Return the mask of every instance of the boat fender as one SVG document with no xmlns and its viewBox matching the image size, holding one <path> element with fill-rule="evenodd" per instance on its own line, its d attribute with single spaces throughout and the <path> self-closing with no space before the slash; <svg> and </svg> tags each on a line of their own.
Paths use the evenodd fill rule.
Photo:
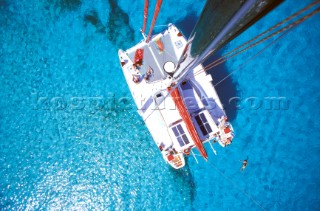
<svg viewBox="0 0 320 211">
<path fill-rule="evenodd" d="M 189 157 L 190 153 L 190 148 L 188 148 L 184 150 L 184 154 L 188 155 Z"/>
</svg>

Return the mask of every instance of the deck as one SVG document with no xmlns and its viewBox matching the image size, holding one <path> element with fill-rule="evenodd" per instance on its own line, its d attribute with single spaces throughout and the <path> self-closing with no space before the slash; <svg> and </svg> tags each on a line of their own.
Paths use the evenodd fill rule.
<svg viewBox="0 0 320 211">
<path fill-rule="evenodd" d="M 177 52 L 175 51 L 174 46 L 173 36 L 169 33 L 165 33 L 163 34 L 159 34 L 148 43 L 138 47 L 144 50 L 143 63 L 139 69 L 140 75 L 145 75 L 149 67 L 153 70 L 151 76 L 147 82 L 150 83 L 165 79 L 168 75 L 163 69 L 165 63 L 171 61 L 176 66 L 178 62 L 178 55 L 173 52 Z M 133 61 L 135 54 L 135 50 L 133 50 L 128 52 L 129 59 Z M 160 50 L 156 42 L 159 39 L 163 46 L 164 50 Z"/>
</svg>

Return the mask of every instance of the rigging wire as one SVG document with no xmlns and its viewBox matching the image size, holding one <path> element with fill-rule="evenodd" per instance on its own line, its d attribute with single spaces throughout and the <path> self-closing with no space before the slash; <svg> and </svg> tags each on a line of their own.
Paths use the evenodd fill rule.
<svg viewBox="0 0 320 211">
<path fill-rule="evenodd" d="M 258 41 L 253 43 L 247 47 L 233 54 L 231 52 L 233 52 L 245 45 L 245 44 L 242 45 L 233 50 L 220 58 L 216 60 L 197 72 L 196 71 L 193 75 L 195 76 L 201 73 L 219 65 L 232 58 L 250 49 L 280 33 L 285 31 L 297 25 L 316 14 L 316 13 L 320 12 L 320 8 L 317 8 L 317 9 L 307 15 L 306 15 L 292 23 L 278 30 Z M 255 39 L 260 36 L 261 37 L 262 36 L 261 34 L 252 39 L 245 43 L 249 43 L 253 40 L 257 40 Z M 267 33 L 268 32 L 264 32 L 263 34 Z M 231 56 L 227 56 L 231 54 L 232 54 Z M 271 30 L 266 30 L 269 31 Z"/>
<path fill-rule="evenodd" d="M 218 83 L 214 84 L 214 87 L 218 85 L 232 75 L 232 74 L 241 69 L 248 63 L 253 59 L 255 58 L 262 53 L 268 48 L 272 45 L 277 41 L 288 33 L 289 33 L 292 28 L 290 29 L 282 34 L 282 35 L 278 37 L 274 40 L 261 50 L 253 56 L 251 57 L 243 63 L 236 69 L 233 71 L 228 75 L 219 81 Z"/>
<path fill-rule="evenodd" d="M 224 55 L 220 58 L 215 61 L 207 66 L 205 67 L 208 68 L 210 67 L 208 66 L 215 64 L 213 63 L 217 62 L 230 55 L 234 52 L 240 49 L 245 46 L 251 42 L 252 42 L 265 35 L 269 32 L 275 29 L 285 23 L 296 17 L 302 13 L 309 9 L 315 5 L 320 2 L 319 0 L 316 1 L 310 4 L 293 14 L 282 21 L 278 23 L 272 27 L 246 42 L 236 48 Z"/>
</svg>

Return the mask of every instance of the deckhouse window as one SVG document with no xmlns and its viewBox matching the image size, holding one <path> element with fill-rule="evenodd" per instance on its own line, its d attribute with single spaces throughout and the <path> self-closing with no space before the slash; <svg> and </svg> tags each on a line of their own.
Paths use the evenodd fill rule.
<svg viewBox="0 0 320 211">
<path fill-rule="evenodd" d="M 198 124 L 201 131 L 204 136 L 205 136 L 212 132 L 212 130 L 204 114 L 205 113 L 201 113 L 195 116 L 195 117 L 197 124 Z"/>
<path fill-rule="evenodd" d="M 189 141 L 181 125 L 179 123 L 179 125 L 172 127 L 173 132 L 177 139 L 181 147 L 185 145 L 189 144 Z"/>
<path fill-rule="evenodd" d="M 164 98 L 163 94 L 160 92 L 161 93 L 157 93 L 155 97 L 155 100 L 157 104 L 158 105 L 162 104 L 160 103 L 163 102 Z"/>
</svg>

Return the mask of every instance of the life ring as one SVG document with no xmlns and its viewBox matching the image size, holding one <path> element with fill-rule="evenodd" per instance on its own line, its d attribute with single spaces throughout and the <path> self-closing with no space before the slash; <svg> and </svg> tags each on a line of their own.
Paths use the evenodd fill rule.
<svg viewBox="0 0 320 211">
<path fill-rule="evenodd" d="M 185 149 L 183 152 L 185 153 L 183 154 L 190 155 L 190 148 Z"/>
</svg>

